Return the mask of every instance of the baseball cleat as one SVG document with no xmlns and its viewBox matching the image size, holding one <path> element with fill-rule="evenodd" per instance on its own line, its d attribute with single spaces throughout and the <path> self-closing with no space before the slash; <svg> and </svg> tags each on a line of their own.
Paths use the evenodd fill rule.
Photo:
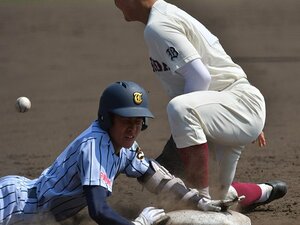
<svg viewBox="0 0 300 225">
<path fill-rule="evenodd" d="M 248 206 L 242 207 L 242 211 L 249 211 L 253 210 L 257 207 L 263 205 L 265 205 L 275 200 L 283 197 L 287 192 L 287 185 L 285 182 L 277 180 L 272 181 L 266 182 L 264 183 L 273 187 L 272 191 L 269 197 L 266 201 L 262 202 L 253 203 L 253 204 Z"/>
</svg>

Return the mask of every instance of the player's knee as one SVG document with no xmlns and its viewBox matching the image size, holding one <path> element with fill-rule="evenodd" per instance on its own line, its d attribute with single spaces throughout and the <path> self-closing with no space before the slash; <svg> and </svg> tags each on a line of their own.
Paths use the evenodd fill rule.
<svg viewBox="0 0 300 225">
<path fill-rule="evenodd" d="M 188 113 L 189 106 L 179 97 L 181 96 L 179 96 L 174 98 L 168 103 L 167 108 L 167 112 L 169 120 L 176 121 L 183 120 L 185 115 Z"/>
</svg>

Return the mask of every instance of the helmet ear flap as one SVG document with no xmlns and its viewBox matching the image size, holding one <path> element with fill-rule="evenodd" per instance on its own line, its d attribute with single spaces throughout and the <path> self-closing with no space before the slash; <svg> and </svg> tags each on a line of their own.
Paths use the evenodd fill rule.
<svg viewBox="0 0 300 225">
<path fill-rule="evenodd" d="M 148 125 L 149 121 L 148 123 L 149 119 L 146 117 L 144 117 L 143 120 L 142 126 L 141 130 L 143 131 L 143 130 L 147 129 Z"/>
<path fill-rule="evenodd" d="M 112 125 L 112 117 L 110 113 L 106 113 L 106 115 L 103 115 L 99 114 L 98 117 L 98 121 L 100 125 L 100 126 L 103 130 L 108 131 L 108 130 Z"/>
</svg>

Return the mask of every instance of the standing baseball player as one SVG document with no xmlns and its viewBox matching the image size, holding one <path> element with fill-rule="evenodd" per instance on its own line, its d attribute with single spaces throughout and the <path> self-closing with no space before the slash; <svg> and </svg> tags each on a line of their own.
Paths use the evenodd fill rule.
<svg viewBox="0 0 300 225">
<path fill-rule="evenodd" d="M 263 96 L 257 88 L 250 84 L 245 73 L 241 67 L 232 61 L 231 57 L 225 52 L 218 39 L 201 23 L 181 9 L 163 0 L 115 0 L 115 5 L 122 11 L 126 21 L 137 21 L 145 23 L 144 38 L 148 47 L 150 64 L 171 100 L 167 107 L 167 111 L 172 138 L 165 147 L 165 151 L 172 149 L 170 153 L 165 152 L 157 159 L 165 166 L 169 160 L 169 156 L 178 153 L 184 168 L 186 181 L 193 187 L 198 189 L 203 196 L 210 197 L 209 188 L 209 173 L 208 169 L 209 147 L 214 151 L 219 165 L 218 188 L 221 199 L 225 199 L 233 181 L 238 161 L 245 146 L 253 141 L 258 140 L 260 147 L 266 144 L 263 132 L 266 116 L 265 101 Z M 261 185 L 257 190 L 261 189 L 262 193 L 268 193 L 268 197 L 258 201 L 266 203 L 282 196 L 286 193 L 286 183 L 279 181 Z M 248 199 L 247 204 L 251 205 L 259 199 L 260 191 L 255 192 L 254 196 Z M 232 188 L 239 192 L 246 189 L 240 187 L 248 184 L 235 183 Z M 174 139 L 177 151 L 171 147 Z M 247 200 L 248 193 L 243 193 Z"/>
<path fill-rule="evenodd" d="M 98 120 L 94 121 L 91 125 L 69 144 L 66 148 L 57 158 L 52 165 L 43 171 L 39 178 L 31 180 L 20 176 L 8 176 L 0 178 L 0 224 L 40 224 L 46 221 L 49 217 L 59 221 L 66 219 L 74 215 L 87 206 L 91 218 L 100 225 L 150 225 L 162 218 L 165 214 L 164 210 L 151 207 L 146 207 L 134 221 L 130 221 L 117 213 L 107 204 L 107 197 L 111 196 L 114 181 L 121 172 L 130 177 L 134 177 L 151 192 L 170 196 L 169 200 L 180 201 L 190 207 L 202 210 L 220 211 L 224 201 L 214 201 L 200 197 L 196 191 L 188 189 L 180 179 L 176 178 L 156 162 L 145 157 L 135 140 L 141 131 L 147 128 L 146 119 L 154 117 L 148 108 L 148 99 L 146 91 L 136 83 L 128 81 L 112 83 L 104 91 L 100 99 L 98 114 Z"/>
</svg>

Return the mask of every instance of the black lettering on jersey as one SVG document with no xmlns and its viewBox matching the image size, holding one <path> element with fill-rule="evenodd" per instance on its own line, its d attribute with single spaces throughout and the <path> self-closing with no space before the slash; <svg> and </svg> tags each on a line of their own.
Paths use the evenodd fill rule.
<svg viewBox="0 0 300 225">
<path fill-rule="evenodd" d="M 160 63 L 159 62 L 155 60 L 150 57 L 150 60 L 152 68 L 153 68 L 153 72 L 161 72 L 162 71 L 162 67 Z"/>
<path fill-rule="evenodd" d="M 163 70 L 165 71 L 169 71 L 170 69 L 165 63 L 161 63 L 163 64 Z"/>
<path fill-rule="evenodd" d="M 170 69 L 166 64 L 162 62 L 163 63 L 157 62 L 159 61 L 152 59 L 150 56 L 151 67 L 152 65 L 153 72 L 156 72 L 169 71 Z"/>
<path fill-rule="evenodd" d="M 173 61 L 175 57 L 176 59 L 178 57 L 178 53 L 174 47 L 169 47 L 166 51 L 171 58 L 172 62 Z"/>
</svg>

